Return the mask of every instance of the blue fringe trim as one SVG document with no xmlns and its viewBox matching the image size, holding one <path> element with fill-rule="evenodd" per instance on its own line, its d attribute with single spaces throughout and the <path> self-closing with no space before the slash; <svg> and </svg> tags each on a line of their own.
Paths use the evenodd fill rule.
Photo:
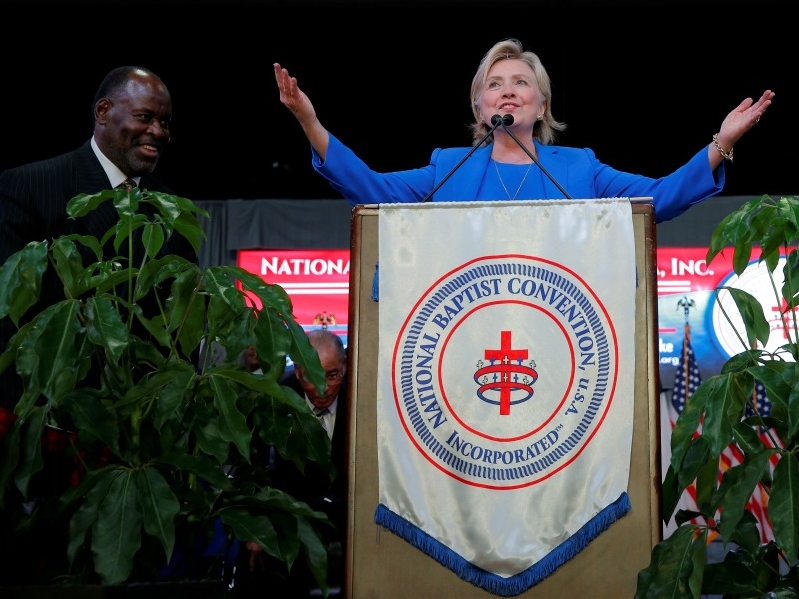
<svg viewBox="0 0 799 599">
<path fill-rule="evenodd" d="M 376 263 L 375 267 L 375 271 L 373 277 L 372 289 L 371 298 L 374 302 L 378 302 L 379 296 L 379 263 Z"/>
<path fill-rule="evenodd" d="M 375 522 L 387 529 L 451 570 L 462 579 L 493 594 L 504 597 L 512 597 L 523 593 L 549 576 L 565 563 L 573 558 L 612 524 L 630 511 L 631 505 L 628 495 L 625 491 L 616 501 L 605 508 L 587 523 L 576 533 L 557 547 L 544 558 L 523 572 L 508 578 L 502 577 L 475 566 L 414 525 L 391 511 L 384 504 L 379 504 L 375 513 Z"/>
</svg>

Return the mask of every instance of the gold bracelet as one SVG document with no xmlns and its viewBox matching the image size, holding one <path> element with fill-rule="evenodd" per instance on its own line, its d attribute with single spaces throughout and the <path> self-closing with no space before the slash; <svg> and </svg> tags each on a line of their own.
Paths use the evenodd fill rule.
<svg viewBox="0 0 799 599">
<path fill-rule="evenodd" d="M 718 134 L 714 134 L 712 138 L 713 139 L 713 143 L 715 147 L 725 160 L 733 162 L 733 148 L 731 147 L 728 152 L 724 150 L 719 143 L 718 138 Z"/>
</svg>

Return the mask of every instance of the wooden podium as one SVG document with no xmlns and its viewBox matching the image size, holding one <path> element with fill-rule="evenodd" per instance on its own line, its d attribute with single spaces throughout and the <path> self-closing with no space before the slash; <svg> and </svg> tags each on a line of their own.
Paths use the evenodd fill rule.
<svg viewBox="0 0 799 599">
<path fill-rule="evenodd" d="M 372 298 L 372 287 L 378 256 L 378 205 L 355 207 L 352 215 L 349 327 L 350 427 L 348 471 L 349 509 L 345 548 L 346 574 L 342 596 L 353 599 L 455 599 L 488 598 L 497 596 L 459 578 L 455 573 L 374 522 L 375 509 L 378 503 L 378 466 L 376 420 L 378 333 L 378 305 Z M 649 564 L 651 550 L 662 538 L 660 503 L 659 406 L 656 282 L 656 246 L 654 208 L 646 197 L 632 202 L 637 274 L 635 321 L 635 343 L 634 422 L 628 494 L 632 505 L 631 511 L 601 534 L 589 546 L 543 581 L 517 596 L 527 598 L 595 597 L 618 599 L 634 597 L 638 572 Z"/>
</svg>

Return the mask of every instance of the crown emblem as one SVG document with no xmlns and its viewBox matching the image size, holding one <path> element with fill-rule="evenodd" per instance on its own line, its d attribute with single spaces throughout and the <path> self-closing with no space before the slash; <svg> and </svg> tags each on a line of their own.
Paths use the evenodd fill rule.
<svg viewBox="0 0 799 599">
<path fill-rule="evenodd" d="M 329 326 L 335 326 L 336 322 L 335 314 L 329 314 L 324 311 L 317 314 L 314 318 L 313 325 L 321 325 L 322 328 L 325 329 Z"/>
</svg>

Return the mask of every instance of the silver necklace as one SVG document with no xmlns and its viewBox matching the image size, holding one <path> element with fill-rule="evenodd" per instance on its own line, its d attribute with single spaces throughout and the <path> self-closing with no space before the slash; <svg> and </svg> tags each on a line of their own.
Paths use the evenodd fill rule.
<svg viewBox="0 0 799 599">
<path fill-rule="evenodd" d="M 501 184 L 509 200 L 514 201 L 519 193 L 530 171 L 532 166 L 532 161 L 528 166 L 528 168 L 524 175 L 512 198 L 502 178 L 496 162 L 495 160 L 492 160 L 498 177 Z"/>
</svg>

